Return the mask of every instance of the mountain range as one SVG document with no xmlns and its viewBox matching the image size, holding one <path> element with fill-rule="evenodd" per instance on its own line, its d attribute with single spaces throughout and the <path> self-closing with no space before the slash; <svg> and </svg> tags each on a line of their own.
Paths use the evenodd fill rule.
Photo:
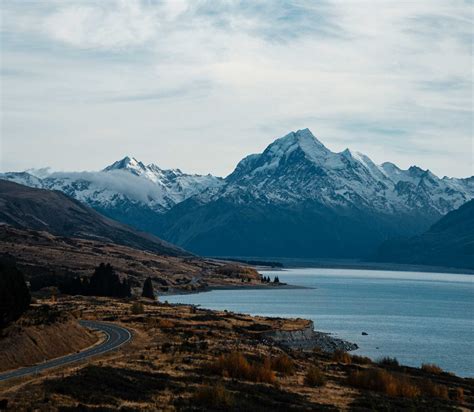
<svg viewBox="0 0 474 412">
<path fill-rule="evenodd" d="M 214 256 L 311 257 L 349 258 L 368 256 L 383 241 L 395 237 L 421 234 L 444 215 L 460 206 L 474 197 L 474 177 L 463 179 L 439 178 L 429 171 L 413 166 L 404 171 L 392 163 L 375 164 L 367 156 L 347 149 L 337 153 L 326 148 L 308 129 L 292 132 L 276 140 L 261 153 L 248 156 L 238 163 L 234 171 L 225 178 L 187 174 L 178 170 L 164 170 L 153 164 L 145 165 L 133 158 L 126 157 L 98 172 L 51 172 L 44 169 L 0 174 L 0 178 L 39 188 L 60 190 L 112 218 L 150 232 L 195 253 Z"/>
</svg>

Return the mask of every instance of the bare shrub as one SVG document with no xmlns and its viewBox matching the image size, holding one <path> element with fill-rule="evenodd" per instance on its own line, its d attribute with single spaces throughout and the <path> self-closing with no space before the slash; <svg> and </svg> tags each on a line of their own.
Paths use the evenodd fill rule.
<svg viewBox="0 0 474 412">
<path fill-rule="evenodd" d="M 326 379 L 322 371 L 316 366 L 311 366 L 307 371 L 305 377 L 305 384 L 309 386 L 315 387 L 324 386 L 326 382 Z"/>
<path fill-rule="evenodd" d="M 223 385 L 219 384 L 215 386 L 206 386 L 202 387 L 194 394 L 193 398 L 196 403 L 202 407 L 211 408 L 221 408 L 225 410 L 233 407 L 234 403 L 234 397 L 231 392 L 225 389 Z"/>
<path fill-rule="evenodd" d="M 295 370 L 295 365 L 292 359 L 290 359 L 286 354 L 282 354 L 272 359 L 272 369 L 285 375 L 290 375 L 294 374 Z"/>
<path fill-rule="evenodd" d="M 332 358 L 332 360 L 339 363 L 347 364 L 351 364 L 351 356 L 346 352 L 342 350 L 338 349 L 333 353 Z"/>
<path fill-rule="evenodd" d="M 440 374 L 444 372 L 442 368 L 435 364 L 422 364 L 421 369 L 426 372 L 433 374 Z"/>
</svg>

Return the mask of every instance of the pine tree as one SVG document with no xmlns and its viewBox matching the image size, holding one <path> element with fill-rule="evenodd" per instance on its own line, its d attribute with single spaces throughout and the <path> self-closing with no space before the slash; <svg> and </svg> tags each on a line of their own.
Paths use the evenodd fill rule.
<svg viewBox="0 0 474 412">
<path fill-rule="evenodd" d="M 0 328 L 4 327 L 9 323 L 19 318 L 29 307 L 31 300 L 30 294 L 22 273 L 18 270 L 14 261 L 9 259 L 2 259 L 0 262 Z"/>
<path fill-rule="evenodd" d="M 143 285 L 142 297 L 148 298 L 154 300 L 155 298 L 154 290 L 151 278 L 149 277 L 147 277 Z"/>
</svg>

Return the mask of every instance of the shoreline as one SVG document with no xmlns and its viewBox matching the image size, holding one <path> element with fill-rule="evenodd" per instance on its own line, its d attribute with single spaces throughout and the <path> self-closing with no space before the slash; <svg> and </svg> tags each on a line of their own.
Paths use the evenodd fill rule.
<svg viewBox="0 0 474 412">
<path fill-rule="evenodd" d="M 255 257 L 236 257 L 232 259 L 253 260 L 260 260 L 277 261 L 283 265 L 283 267 L 267 265 L 247 265 L 253 267 L 257 270 L 272 271 L 276 272 L 287 269 L 305 268 L 312 269 L 343 269 L 366 270 L 378 270 L 400 272 L 413 272 L 430 273 L 474 275 L 474 270 L 466 268 L 447 267 L 397 263 L 384 262 L 362 261 L 350 259 L 326 259 L 271 257 L 267 258 Z M 213 257 L 214 260 L 226 261 L 226 257 L 219 258 Z M 245 264 L 243 261 L 239 263 Z"/>
</svg>

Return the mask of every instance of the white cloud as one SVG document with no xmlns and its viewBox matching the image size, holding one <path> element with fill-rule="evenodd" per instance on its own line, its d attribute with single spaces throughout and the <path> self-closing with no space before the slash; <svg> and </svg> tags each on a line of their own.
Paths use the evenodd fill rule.
<svg viewBox="0 0 474 412">
<path fill-rule="evenodd" d="M 244 155 L 263 149 L 271 140 L 293 129 L 308 127 L 332 149 L 341 150 L 348 146 L 365 152 L 376 161 L 392 160 L 406 167 L 414 163 L 443 175 L 472 175 L 472 66 L 471 35 L 472 7 L 469 2 L 432 0 L 412 2 L 388 1 L 230 1 L 111 1 L 42 2 L 42 7 L 25 8 L 19 3 L 5 2 L 5 27 L 2 57 L 3 83 L 3 170 L 50 165 L 58 169 L 100 168 L 106 163 L 127 154 L 168 167 L 206 173 L 227 174 Z"/>
</svg>

